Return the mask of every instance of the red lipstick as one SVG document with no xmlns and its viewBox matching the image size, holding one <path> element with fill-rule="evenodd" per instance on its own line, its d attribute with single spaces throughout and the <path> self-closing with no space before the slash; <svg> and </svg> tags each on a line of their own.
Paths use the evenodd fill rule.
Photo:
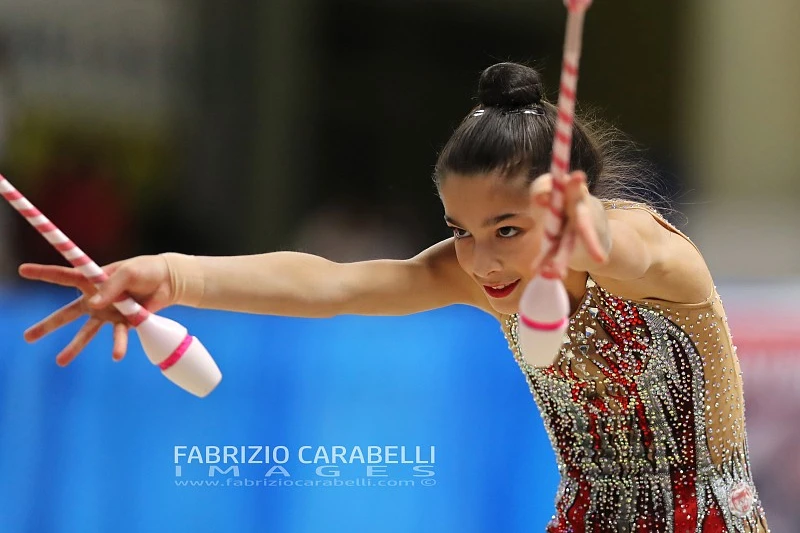
<svg viewBox="0 0 800 533">
<path fill-rule="evenodd" d="M 504 298 L 510 295 L 516 288 L 521 280 L 517 280 L 499 289 L 491 287 L 492 286 L 483 285 L 484 290 L 490 297 L 498 299 Z"/>
</svg>

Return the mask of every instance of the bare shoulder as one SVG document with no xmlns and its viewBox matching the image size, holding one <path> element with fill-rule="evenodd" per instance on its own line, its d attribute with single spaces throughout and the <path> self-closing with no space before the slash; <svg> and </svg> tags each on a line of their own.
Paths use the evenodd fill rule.
<svg viewBox="0 0 800 533">
<path fill-rule="evenodd" d="M 491 307 L 484 293 L 474 280 L 461 268 L 456 253 L 454 239 L 448 238 L 426 249 L 408 261 L 423 268 L 431 278 L 430 283 L 446 293 L 445 297 L 452 302 L 474 306 L 487 312 L 496 317 L 500 316 Z"/>
<path fill-rule="evenodd" d="M 612 247 L 620 247 L 623 254 L 639 254 L 647 257 L 647 266 L 641 278 L 622 280 L 599 276 L 597 281 L 620 296 L 639 299 L 652 298 L 688 304 L 705 301 L 713 291 L 713 280 L 705 261 L 700 252 L 689 239 L 654 213 L 644 209 L 608 209 L 606 213 L 614 236 Z"/>
</svg>

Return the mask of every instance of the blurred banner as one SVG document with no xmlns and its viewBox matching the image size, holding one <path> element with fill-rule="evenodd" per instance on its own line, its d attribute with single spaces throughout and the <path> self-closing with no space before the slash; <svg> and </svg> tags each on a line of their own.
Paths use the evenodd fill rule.
<svg viewBox="0 0 800 533">
<path fill-rule="evenodd" d="M 217 531 L 294 533 L 367 531 L 376 532 L 542 532 L 552 510 L 557 480 L 554 458 L 533 400 L 495 321 L 481 312 L 461 306 L 400 318 L 346 317 L 324 320 L 278 318 L 176 308 L 163 313 L 186 324 L 207 346 L 225 374 L 221 386 L 206 399 L 198 399 L 177 388 L 148 363 L 136 340 L 123 363 L 110 361 L 110 335 L 107 330 L 69 368 L 59 369 L 52 360 L 78 327 L 69 327 L 30 347 L 21 339 L 24 328 L 76 296 L 72 291 L 34 291 L 28 287 L 0 292 L 0 333 L 4 343 L 0 360 L 0 473 L 0 532 L 118 532 Z M 722 288 L 745 375 L 749 427 L 754 473 L 774 531 L 796 531 L 800 521 L 795 500 L 800 486 L 799 429 L 790 422 L 800 417 L 800 361 L 796 344 L 797 322 L 787 304 L 797 300 L 799 287 L 738 287 Z"/>
</svg>

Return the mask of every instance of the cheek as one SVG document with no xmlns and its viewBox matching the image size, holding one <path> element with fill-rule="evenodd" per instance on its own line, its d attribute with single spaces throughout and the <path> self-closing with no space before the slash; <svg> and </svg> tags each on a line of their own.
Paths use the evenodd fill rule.
<svg viewBox="0 0 800 533">
<path fill-rule="evenodd" d="M 523 235 L 514 243 L 513 247 L 510 251 L 510 259 L 513 255 L 513 263 L 515 268 L 522 274 L 526 273 L 532 263 L 536 257 L 540 248 L 541 238 L 536 232 L 528 232 Z"/>
<path fill-rule="evenodd" d="M 466 246 L 465 242 L 456 240 L 454 245 L 456 254 L 457 260 L 460 266 L 463 270 L 469 274 L 471 274 L 472 251 L 471 246 Z"/>
</svg>

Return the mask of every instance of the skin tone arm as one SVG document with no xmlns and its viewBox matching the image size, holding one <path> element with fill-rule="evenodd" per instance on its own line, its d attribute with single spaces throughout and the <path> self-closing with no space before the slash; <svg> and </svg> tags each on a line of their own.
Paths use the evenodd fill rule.
<svg viewBox="0 0 800 533">
<path fill-rule="evenodd" d="M 183 257 L 174 265 L 187 265 L 184 273 L 172 276 L 186 279 L 186 271 L 196 270 L 202 282 L 184 292 L 176 303 L 199 307 L 273 315 L 322 318 L 345 314 L 364 315 L 405 315 L 455 304 L 480 305 L 480 292 L 475 290 L 471 281 L 460 269 L 456 260 L 452 238 L 429 248 L 409 260 L 378 260 L 340 264 L 317 256 L 294 252 L 277 252 L 251 256 L 229 257 Z"/>
<path fill-rule="evenodd" d="M 105 267 L 110 276 L 99 292 L 75 269 L 61 266 L 24 264 L 20 268 L 21 277 L 80 289 L 84 295 L 37 323 L 25 332 L 26 341 L 32 342 L 86 314 L 90 317 L 73 339 L 56 357 L 57 364 L 69 364 L 107 322 L 114 323 L 113 359 L 121 361 L 127 349 L 128 327 L 121 315 L 109 304 L 125 291 L 152 312 L 177 304 L 234 311 L 305 317 L 327 317 L 341 314 L 392 315 L 408 314 L 460 303 L 488 310 L 488 303 L 480 290 L 458 266 L 452 238 L 432 246 L 409 260 L 384 260 L 337 264 L 317 256 L 293 252 L 277 252 L 250 256 L 228 257 L 197 257 L 174 254 L 138 257 Z"/>
</svg>

